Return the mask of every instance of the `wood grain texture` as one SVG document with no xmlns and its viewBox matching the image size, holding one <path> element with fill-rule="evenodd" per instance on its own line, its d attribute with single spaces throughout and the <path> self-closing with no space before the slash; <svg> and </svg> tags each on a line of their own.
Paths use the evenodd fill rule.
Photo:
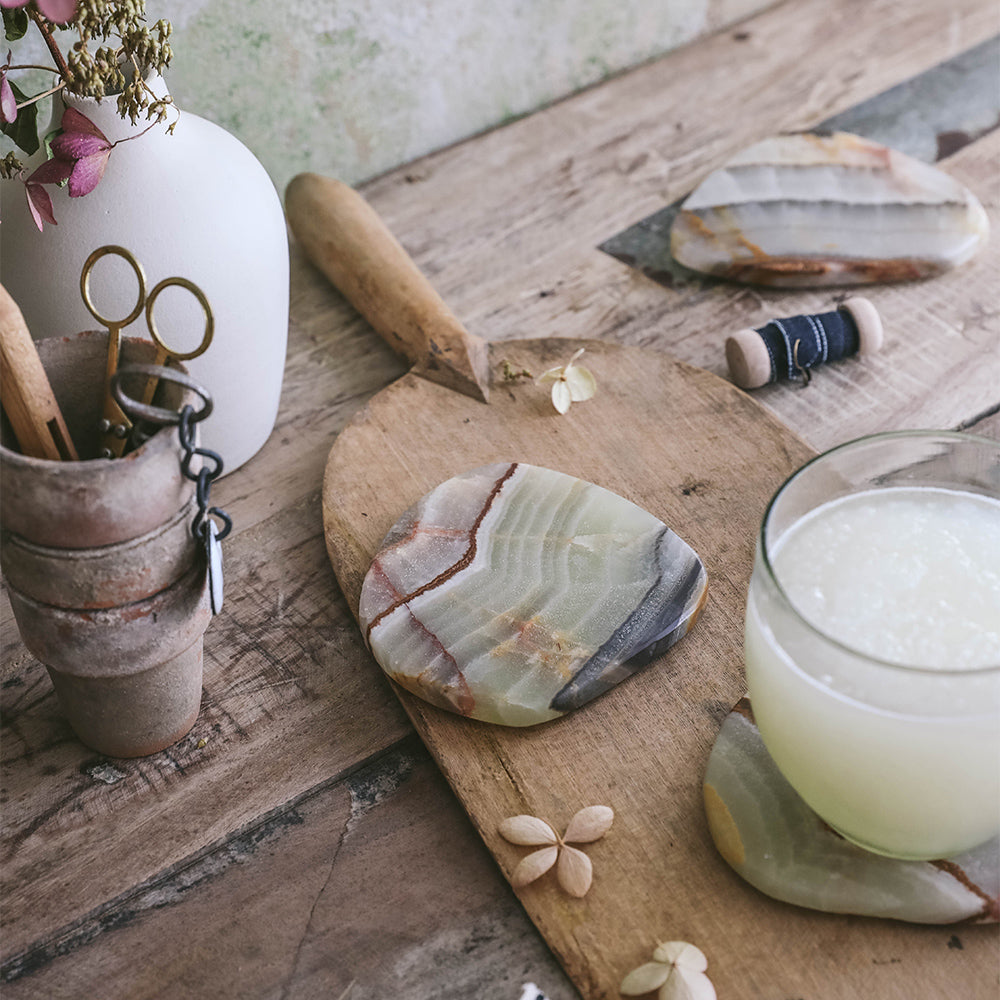
<svg viewBox="0 0 1000 1000">
<path fill-rule="evenodd" d="M 176 1000 L 198 996 L 229 998 L 361 1000 L 424 996 L 444 1000 L 517 1000 L 523 981 L 543 982 L 550 1000 L 573 1000 L 577 995 L 519 905 L 420 741 L 412 734 L 343 779 L 317 787 L 193 859 L 132 890 L 112 911 L 84 922 L 33 973 L 3 986 L 4 1000 Z M 435 879 L 406 879 L 406 871 L 438 873 Z M 110 936 L 100 924 L 113 919 L 117 926 Z M 72 946 L 90 937 L 97 939 L 92 947 Z"/>
<path fill-rule="evenodd" d="M 44 671 L 20 644 L 5 595 L 0 598 L 3 715 L 3 932 L 5 961 L 72 938 L 71 930 L 92 919 L 99 932 L 62 960 L 77 969 L 78 995 L 128 995 L 122 970 L 129 890 L 238 831 L 292 799 L 380 754 L 410 731 L 404 715 L 362 644 L 324 553 L 318 489 L 332 442 L 348 421 L 374 394 L 404 373 L 404 366 L 293 247 L 290 338 L 281 409 L 273 436 L 254 460 L 216 485 L 212 499 L 235 515 L 236 532 L 227 545 L 227 607 L 207 632 L 205 707 L 192 744 L 127 765 L 111 762 L 124 777 L 104 785 L 95 757 L 72 739 L 59 714 Z M 992 1 L 788 0 L 767 13 L 523 120 L 403 168 L 368 185 L 364 192 L 470 331 L 492 340 L 570 335 L 650 347 L 721 373 L 724 333 L 772 316 L 829 308 L 823 295 L 763 295 L 749 288 L 705 283 L 666 290 L 595 249 L 601 241 L 677 198 L 742 145 L 780 128 L 808 127 L 1000 31 L 997 7 Z M 886 426 L 961 426 L 999 438 L 996 361 L 982 351 L 998 342 L 995 236 L 985 255 L 942 279 L 878 290 L 888 337 L 903 331 L 885 367 L 829 366 L 804 390 L 773 386 L 758 398 L 814 448 Z M 951 995 L 942 982 L 990 932 L 973 927 L 949 948 L 953 930 L 912 930 L 925 952 L 871 939 L 869 997 L 894 969 L 915 986 L 912 1000 Z M 784 998 L 790 971 L 768 955 L 769 943 L 740 933 L 712 963 L 727 962 L 726 977 L 757 968 L 730 996 Z M 159 974 L 165 995 L 185 995 L 183 973 L 171 957 L 192 946 L 188 900 L 198 901 L 198 887 L 179 905 L 164 900 L 155 932 L 164 947 L 146 953 L 150 977 Z M 355 967 L 358 985 L 350 1000 L 398 995 L 435 998 L 433 971 L 441 949 L 421 961 L 415 948 L 386 952 L 386 964 L 408 954 L 395 980 Z M 974 188 L 999 226 L 995 132 L 939 164 Z M 259 853 L 247 865 L 262 892 L 279 890 L 288 874 L 277 857 Z M 824 927 L 830 954 L 853 933 L 853 921 L 799 915 Z M 373 831 L 369 864 L 392 868 L 399 842 Z M 221 888 L 194 924 L 243 904 L 240 891 Z M 383 914 L 406 908 L 412 885 L 385 882 Z M 21 996 L 49 997 L 43 965 L 17 982 Z M 443 782 L 426 789 L 430 812 L 455 808 Z M 351 940 L 359 956 L 373 954 L 381 939 L 376 927 Z M 454 829 L 453 853 L 481 849 L 468 826 Z M 219 948 L 212 958 L 235 971 L 255 956 Z M 505 921 L 490 947 L 509 948 L 521 932 Z M 413 878 L 429 888 L 441 874 L 417 858 Z M 669 912 L 672 887 L 651 886 L 648 894 Z M 284 995 L 311 996 L 292 976 Z M 721 873 L 726 892 L 743 889 L 736 876 Z M 982 1000 L 995 995 L 995 981 L 971 997 Z M 698 929 L 670 921 L 679 936 Z M 667 850 L 678 833 L 663 831 Z"/>
<path fill-rule="evenodd" d="M 322 549 L 319 505 L 315 502 L 286 507 L 268 526 L 238 534 L 226 548 L 229 589 L 224 610 L 206 633 L 204 687 L 200 717 L 186 739 L 159 755 L 110 764 L 75 740 L 59 711 L 43 668 L 26 655 L 7 660 L 3 689 L 4 830 L 2 868 L 4 961 L 67 929 L 106 902 L 320 782 L 345 773 L 406 732 L 403 717 L 378 673 L 363 666 L 362 641 L 344 608 Z M 4 640 L 17 638 L 12 628 Z"/>
<path fill-rule="evenodd" d="M 899 39 L 908 60 L 921 51 L 936 62 L 1000 30 L 998 12 L 980 4 L 905 9 L 899 3 L 839 4 L 836 16 L 851 31 L 831 31 L 826 4 L 783 4 L 741 27 L 680 51 L 664 60 L 408 170 L 409 187 L 393 175 L 366 187 L 366 194 L 469 329 L 493 341 L 545 335 L 607 338 L 619 343 L 658 346 L 688 362 L 725 375 L 724 338 L 734 329 L 797 313 L 828 311 L 843 294 L 819 291 L 788 292 L 700 280 L 666 289 L 593 248 L 615 233 L 689 192 L 697 182 L 747 144 L 778 131 L 805 128 L 883 89 L 903 52 L 886 50 L 884 38 Z M 871 367 L 846 364 L 824 368 L 806 394 L 790 386 L 767 387 L 757 397 L 819 450 L 866 432 L 911 427 L 953 427 L 995 404 L 995 368 L 986 361 L 971 369 L 965 362 L 996 346 L 997 240 L 984 253 L 962 268 L 933 281 L 865 289 L 885 321 L 887 346 Z M 975 190 L 997 226 L 999 136 L 995 132 L 938 165 Z M 816 61 L 836 50 L 838 63 L 821 68 Z M 809 52 L 809 60 L 780 58 L 788 52 Z M 489 240 L 488 267 L 483 263 L 482 234 Z"/>
</svg>

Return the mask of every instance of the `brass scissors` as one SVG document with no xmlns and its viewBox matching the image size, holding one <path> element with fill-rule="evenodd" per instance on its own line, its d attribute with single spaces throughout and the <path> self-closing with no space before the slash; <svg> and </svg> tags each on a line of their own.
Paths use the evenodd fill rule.
<svg viewBox="0 0 1000 1000">
<path fill-rule="evenodd" d="M 96 249 L 86 260 L 80 278 L 81 295 L 87 309 L 98 322 L 108 329 L 108 350 L 100 433 L 101 457 L 120 457 L 124 452 L 132 423 L 113 395 L 112 383 L 119 366 L 122 331 L 145 310 L 147 327 L 157 350 L 155 360 L 156 366 L 165 366 L 170 360 L 183 361 L 198 357 L 209 348 L 214 334 L 214 318 L 209 302 L 200 288 L 186 278 L 172 277 L 160 280 L 147 295 L 145 271 L 132 253 L 119 245 L 109 245 Z M 162 339 L 155 323 L 154 308 L 158 296 L 167 288 L 173 286 L 184 288 L 193 294 L 204 312 L 206 323 L 202 341 L 193 351 L 183 352 L 172 349 Z M 135 305 L 123 319 L 110 319 L 101 314 L 93 303 L 90 288 L 90 277 L 96 262 L 108 255 L 120 256 L 131 267 L 138 281 L 138 293 Z M 157 376 L 150 376 L 141 395 L 141 401 L 146 405 L 152 400 L 158 381 Z"/>
</svg>

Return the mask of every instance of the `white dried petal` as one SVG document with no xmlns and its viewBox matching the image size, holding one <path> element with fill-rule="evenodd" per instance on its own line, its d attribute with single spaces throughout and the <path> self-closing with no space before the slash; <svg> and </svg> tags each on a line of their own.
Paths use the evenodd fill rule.
<svg viewBox="0 0 1000 1000">
<path fill-rule="evenodd" d="M 590 371 L 583 367 L 567 367 L 565 374 L 565 382 L 569 390 L 571 400 L 575 402 L 582 401 L 592 398 L 596 391 L 596 380 Z"/>
<path fill-rule="evenodd" d="M 561 414 L 565 414 L 568 410 L 572 401 L 572 397 L 570 389 L 567 383 L 563 378 L 553 383 L 551 398 L 555 409 Z"/>
<path fill-rule="evenodd" d="M 559 852 L 557 875 L 560 884 L 566 892 L 575 897 L 583 897 L 591 886 L 593 874 L 592 863 L 586 854 L 572 847 L 563 846 Z"/>
<path fill-rule="evenodd" d="M 538 377 L 538 382 L 544 382 L 563 378 L 564 368 L 560 366 L 548 369 L 539 376 Z"/>
<path fill-rule="evenodd" d="M 504 820 L 498 828 L 499 832 L 505 839 L 514 844 L 531 846 L 556 844 L 558 839 L 553 829 L 545 821 L 530 815 L 518 815 Z"/>
<path fill-rule="evenodd" d="M 576 813 L 569 822 L 563 840 L 574 843 L 588 843 L 596 841 L 605 835 L 612 825 L 614 818 L 614 812 L 610 807 L 599 805 L 582 808 Z"/>
<path fill-rule="evenodd" d="M 695 946 L 686 942 L 678 941 L 673 941 L 659 944 L 653 954 L 654 960 L 697 972 L 704 972 L 708 965 L 707 958 L 703 952 Z"/>
<path fill-rule="evenodd" d="M 555 863 L 560 852 L 558 846 L 547 846 L 524 857 L 514 870 L 511 879 L 511 883 L 514 888 L 520 888 L 529 884 L 547 872 Z"/>
<path fill-rule="evenodd" d="M 704 973 L 688 969 L 681 966 L 673 966 L 667 980 L 661 988 L 659 994 L 659 1000 L 717 1000 L 717 996 L 714 986 Z"/>
<path fill-rule="evenodd" d="M 659 988 L 665 984 L 672 970 L 672 966 L 657 962 L 649 962 L 631 971 L 623 980 L 620 986 L 620 993 L 626 996 L 642 996 Z"/>
</svg>

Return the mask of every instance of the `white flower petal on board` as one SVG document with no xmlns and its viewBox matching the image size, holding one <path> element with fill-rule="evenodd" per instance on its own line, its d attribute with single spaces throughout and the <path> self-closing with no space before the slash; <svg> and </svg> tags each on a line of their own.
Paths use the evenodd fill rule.
<svg viewBox="0 0 1000 1000">
<path fill-rule="evenodd" d="M 588 369 L 581 367 L 568 367 L 565 374 L 565 383 L 568 388 L 571 400 L 575 402 L 584 401 L 593 397 L 596 391 L 596 380 Z"/>
<path fill-rule="evenodd" d="M 568 842 L 575 843 L 589 843 L 597 840 L 604 836 L 610 828 L 614 819 L 614 812 L 610 807 L 599 805 L 582 808 L 574 815 L 567 826 L 563 839 Z"/>
<path fill-rule="evenodd" d="M 531 846 L 556 844 L 558 839 L 554 831 L 545 821 L 530 815 L 519 815 L 503 820 L 498 829 L 500 834 L 508 841 L 514 844 Z"/>
<path fill-rule="evenodd" d="M 659 944 L 653 954 L 653 959 L 656 961 L 678 966 L 697 972 L 703 972 L 707 969 L 708 963 L 707 958 L 703 952 L 695 946 L 678 940 Z"/>
<path fill-rule="evenodd" d="M 583 852 L 568 846 L 563 846 L 559 852 L 557 871 L 559 883 L 566 892 L 575 897 L 583 897 L 591 886 L 593 874 L 592 864 L 588 856 Z"/>
<path fill-rule="evenodd" d="M 674 965 L 671 969 L 669 977 L 660 989 L 659 1000 L 717 1000 L 717 996 L 714 986 L 704 973 L 691 970 L 684 967 Z"/>
<path fill-rule="evenodd" d="M 568 410 L 572 401 L 572 396 L 571 391 L 566 381 L 562 379 L 557 381 L 553 384 L 551 396 L 554 407 L 561 414 L 565 414 Z"/>
<path fill-rule="evenodd" d="M 620 986 L 620 993 L 626 996 L 642 996 L 658 989 L 665 984 L 672 970 L 671 966 L 663 963 L 654 961 L 645 964 L 631 971 L 623 980 Z"/>
<path fill-rule="evenodd" d="M 559 847 L 552 845 L 531 853 L 521 860 L 513 872 L 511 879 L 511 885 L 515 888 L 520 888 L 529 884 L 547 872 L 555 864 L 560 852 Z"/>
</svg>

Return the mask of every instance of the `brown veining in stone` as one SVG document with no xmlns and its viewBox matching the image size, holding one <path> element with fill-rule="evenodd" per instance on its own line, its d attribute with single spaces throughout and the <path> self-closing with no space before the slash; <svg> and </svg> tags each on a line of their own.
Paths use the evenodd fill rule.
<svg viewBox="0 0 1000 1000">
<path fill-rule="evenodd" d="M 477 533 L 482 522 L 505 483 L 513 475 L 517 468 L 517 463 L 511 463 L 504 474 L 495 484 L 469 532 L 469 545 L 462 557 L 446 570 L 429 582 L 410 593 L 401 597 L 376 616 L 366 629 L 365 638 L 369 645 L 372 630 L 385 618 L 397 609 L 400 605 L 405 604 L 419 596 L 436 588 L 454 576 L 469 565 L 475 557 L 477 549 Z M 378 558 L 372 564 L 383 577 Z M 419 522 L 415 522 L 414 533 L 419 529 Z"/>
<path fill-rule="evenodd" d="M 411 613 L 409 617 L 413 627 L 425 635 L 432 645 L 437 648 L 450 668 L 444 676 L 444 683 L 442 683 L 441 671 L 434 673 L 428 668 L 415 677 L 396 672 L 390 674 L 393 680 L 413 694 L 441 707 L 467 716 L 471 714 L 475 707 L 475 699 L 462 672 L 454 658 L 432 632 L 426 628 L 418 618 Z"/>
<path fill-rule="evenodd" d="M 934 867 L 950 875 L 971 893 L 983 900 L 983 907 L 980 913 L 969 919 L 973 922 L 997 922 L 1000 918 L 1000 900 L 991 896 L 970 878 L 963 868 L 953 861 L 946 859 L 939 859 L 929 862 Z"/>
<path fill-rule="evenodd" d="M 838 277 L 841 283 L 847 283 L 844 276 L 849 276 L 851 282 L 861 284 L 918 280 L 940 274 L 943 268 L 934 261 L 903 258 L 895 259 L 807 258 L 768 256 L 762 253 L 757 259 L 745 262 L 737 261 L 713 269 L 715 275 L 744 283 L 779 284 L 792 288 L 798 279 L 807 284 L 822 284 L 824 278 Z"/>
</svg>

